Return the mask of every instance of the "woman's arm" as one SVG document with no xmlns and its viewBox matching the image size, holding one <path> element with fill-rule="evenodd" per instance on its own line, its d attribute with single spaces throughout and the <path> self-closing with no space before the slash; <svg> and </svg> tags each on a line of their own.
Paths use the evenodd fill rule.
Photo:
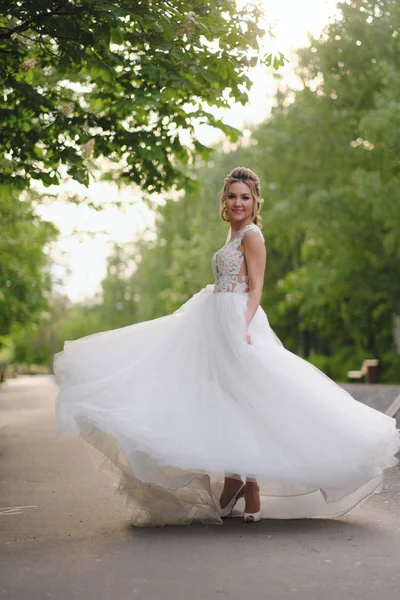
<svg viewBox="0 0 400 600">
<path fill-rule="evenodd" d="M 247 310 L 246 313 L 246 339 L 247 343 L 251 343 L 251 339 L 247 329 L 259 306 L 262 294 L 264 279 L 264 275 L 266 263 L 266 247 L 261 237 L 257 231 L 250 231 L 244 234 L 243 241 L 244 255 L 246 260 L 248 281 L 249 286 Z"/>
</svg>

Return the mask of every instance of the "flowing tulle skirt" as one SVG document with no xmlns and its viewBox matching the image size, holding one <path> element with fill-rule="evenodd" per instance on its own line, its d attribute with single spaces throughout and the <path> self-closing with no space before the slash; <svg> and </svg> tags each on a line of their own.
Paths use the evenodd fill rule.
<svg viewBox="0 0 400 600">
<path fill-rule="evenodd" d="M 247 295 L 238 293 L 213 293 L 213 286 L 207 286 L 172 315 L 68 342 L 55 359 L 55 375 L 60 388 L 56 406 L 59 428 L 62 435 L 80 434 L 101 451 L 120 474 L 120 489 L 126 493 L 133 506 L 132 522 L 136 525 L 158 525 L 186 523 L 197 520 L 209 523 L 220 523 L 218 498 L 225 472 L 258 478 L 264 518 L 334 517 L 345 513 L 380 487 L 384 469 L 396 464 L 395 454 L 400 449 L 400 438 L 394 419 L 358 402 L 314 366 L 285 349 L 270 327 L 265 312 L 259 308 L 250 325 L 251 345 L 245 342 L 245 314 Z"/>
</svg>

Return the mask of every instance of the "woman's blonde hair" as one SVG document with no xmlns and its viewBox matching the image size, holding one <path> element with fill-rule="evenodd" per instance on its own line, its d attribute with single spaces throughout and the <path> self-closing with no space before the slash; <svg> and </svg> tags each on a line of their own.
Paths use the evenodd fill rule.
<svg viewBox="0 0 400 600">
<path fill-rule="evenodd" d="M 227 222 L 231 222 L 227 214 L 226 199 L 228 190 L 231 184 L 238 182 L 243 182 L 249 187 L 252 193 L 254 203 L 252 212 L 253 218 L 253 223 L 260 227 L 262 223 L 260 211 L 263 200 L 261 196 L 261 190 L 259 177 L 251 170 L 245 167 L 236 167 L 225 177 L 223 189 L 221 190 L 220 201 L 220 215 L 223 220 Z"/>
</svg>

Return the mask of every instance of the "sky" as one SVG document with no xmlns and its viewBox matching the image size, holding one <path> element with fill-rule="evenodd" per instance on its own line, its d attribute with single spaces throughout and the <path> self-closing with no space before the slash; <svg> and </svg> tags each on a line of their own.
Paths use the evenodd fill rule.
<svg viewBox="0 0 400 600">
<path fill-rule="evenodd" d="M 106 260 L 114 242 L 121 243 L 129 242 L 147 230 L 151 231 L 154 223 L 154 215 L 144 203 L 136 189 L 118 189 L 116 185 L 104 182 L 93 182 L 88 189 L 75 182 L 47 191 L 57 194 L 60 199 L 40 208 L 40 213 L 45 219 L 53 221 L 60 231 L 59 241 L 51 249 L 54 265 L 54 274 L 64 282 L 60 290 L 69 296 L 72 301 L 81 301 L 94 297 L 100 290 L 100 284 L 105 274 Z M 295 62 L 293 54 L 296 48 L 308 45 L 308 31 L 317 36 L 335 12 L 337 0 L 263 0 L 267 21 L 274 26 L 275 39 L 266 38 L 265 47 L 270 51 L 279 50 L 290 60 L 279 72 L 283 82 L 295 88 L 299 85 L 294 73 Z M 251 75 L 254 83 L 247 106 L 235 105 L 228 111 L 218 112 L 226 122 L 240 129 L 245 129 L 247 124 L 261 122 L 267 117 L 273 105 L 276 83 L 272 69 L 254 68 Z M 104 211 L 97 212 L 86 207 L 69 204 L 61 198 L 71 192 L 110 204 Z M 200 141 L 210 145 L 222 135 L 212 128 L 204 126 L 197 132 Z M 122 207 L 119 211 L 113 204 L 117 200 L 122 201 Z"/>
</svg>

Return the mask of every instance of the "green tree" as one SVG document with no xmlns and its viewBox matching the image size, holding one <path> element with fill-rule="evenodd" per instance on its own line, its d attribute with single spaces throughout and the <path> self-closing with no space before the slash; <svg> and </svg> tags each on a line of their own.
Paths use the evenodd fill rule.
<svg viewBox="0 0 400 600">
<path fill-rule="evenodd" d="M 27 365 L 36 364 L 44 366 L 51 370 L 54 354 L 62 349 L 66 340 L 73 340 L 108 328 L 102 315 L 100 303 L 82 304 L 73 305 L 67 297 L 53 295 L 48 301 L 48 310 L 43 312 L 39 321 L 22 325 L 14 324 L 11 333 L 13 362 Z"/>
<path fill-rule="evenodd" d="M 271 196 L 274 200 L 268 215 L 272 245 L 285 250 L 292 265 L 276 289 L 281 298 L 274 310 L 283 321 L 293 322 L 295 316 L 310 333 L 312 348 L 339 356 L 333 368 L 343 377 L 350 363 L 354 364 L 369 354 L 380 357 L 387 373 L 399 372 L 392 335 L 393 317 L 400 311 L 399 250 L 394 240 L 398 238 L 400 209 L 398 157 L 398 103 L 399 83 L 397 68 L 400 47 L 399 39 L 400 7 L 395 1 L 359 1 L 340 3 L 341 16 L 327 27 L 320 39 L 311 41 L 310 47 L 300 52 L 299 72 L 305 88 L 298 93 L 282 94 L 272 118 L 256 132 L 257 147 L 264 164 L 264 177 L 275 183 Z"/>
<path fill-rule="evenodd" d="M 260 26 L 262 12 L 256 3 L 250 2 L 239 11 L 234 0 L 51 0 L 8 2 L 0 1 L 0 39 L 2 92 L 0 103 L 2 157 L 0 164 L 3 182 L 25 188 L 33 178 L 47 185 L 57 184 L 63 176 L 62 165 L 66 166 L 68 175 L 87 185 L 89 176 L 87 156 L 105 157 L 120 164 L 120 171 L 111 175 L 143 186 L 148 192 L 159 191 L 175 183 L 190 182 L 184 167 L 195 154 L 204 154 L 208 150 L 195 139 L 194 124 L 208 123 L 235 139 L 238 132 L 211 114 L 209 107 L 229 107 L 232 102 L 246 103 L 251 84 L 247 69 L 258 61 L 260 39 L 265 33 Z M 181 142 L 181 131 L 189 132 L 192 142 L 191 149 Z M 279 66 L 283 59 L 277 56 L 274 66 Z M 271 61 L 271 56 L 259 60 Z"/>
<path fill-rule="evenodd" d="M 12 323 L 26 323 L 47 307 L 46 295 L 49 291 L 51 286 L 51 279 L 49 269 L 49 257 L 47 252 L 48 244 L 57 236 L 57 230 L 52 224 L 42 220 L 34 211 L 34 203 L 28 194 L 24 200 L 20 200 L 17 196 L 11 196 L 5 192 L 5 188 L 0 185 L 0 336 L 8 333 Z"/>
<path fill-rule="evenodd" d="M 116 245 L 112 253 L 107 262 L 107 272 L 105 277 L 102 282 L 102 300 L 100 312 L 103 323 L 102 329 L 111 329 L 121 327 L 135 322 L 136 318 L 136 308 L 137 306 L 134 291 L 130 285 L 129 276 L 135 268 L 135 264 L 128 246 L 124 249 Z"/>
</svg>

